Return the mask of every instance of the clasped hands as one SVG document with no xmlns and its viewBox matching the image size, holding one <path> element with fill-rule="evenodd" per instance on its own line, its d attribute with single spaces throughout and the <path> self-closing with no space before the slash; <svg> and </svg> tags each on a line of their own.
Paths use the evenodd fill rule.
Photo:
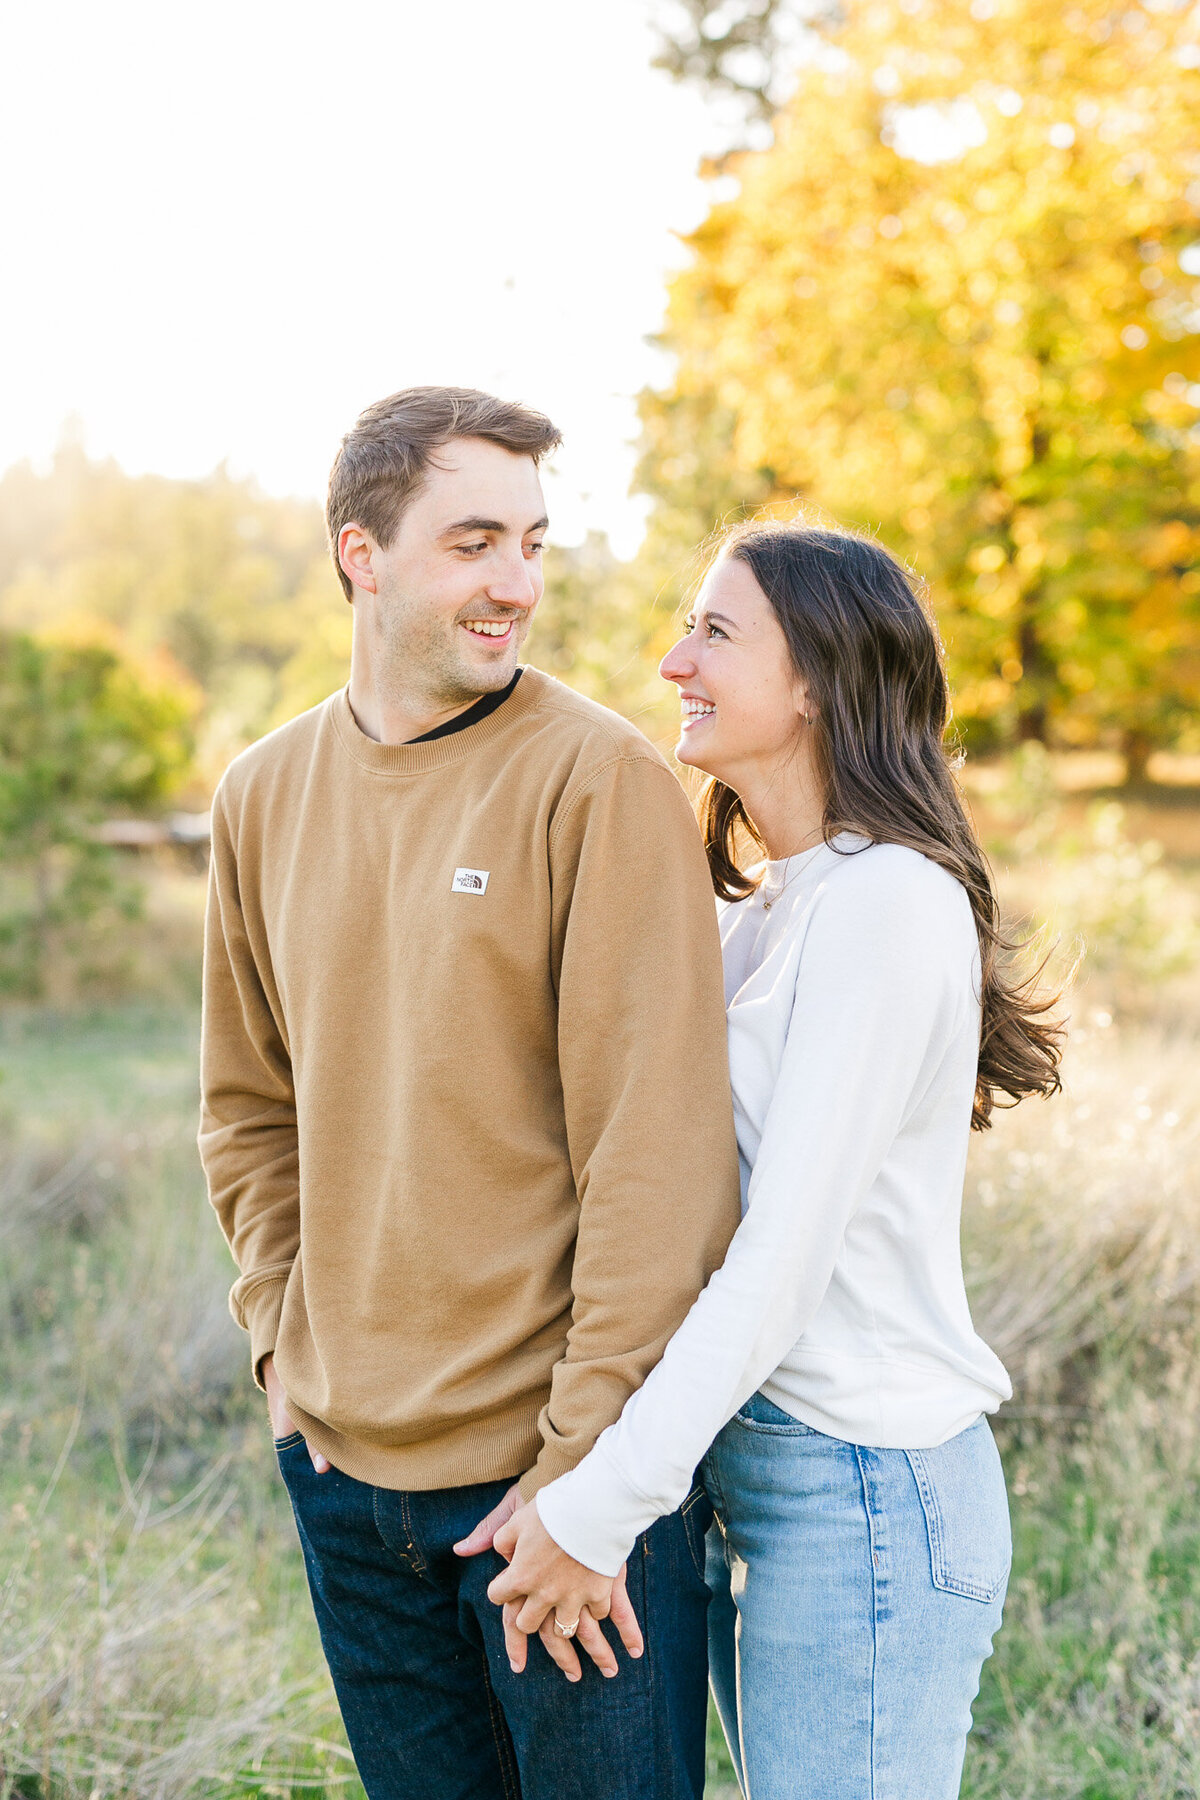
<svg viewBox="0 0 1200 1800">
<path fill-rule="evenodd" d="M 579 1681 L 582 1671 L 575 1645 L 580 1645 L 607 1678 L 618 1674 L 617 1657 L 598 1621 L 610 1618 L 626 1651 L 634 1658 L 643 1655 L 643 1640 L 626 1588 L 624 1565 L 615 1580 L 594 1572 L 565 1553 L 544 1528 L 534 1501 L 524 1505 L 515 1485 L 467 1537 L 453 1547 L 459 1556 L 477 1555 L 493 1546 L 509 1565 L 488 1585 L 488 1597 L 502 1609 L 505 1643 L 512 1669 L 519 1674 L 526 1666 L 528 1639 L 535 1632 L 569 1681 Z M 579 1622 L 570 1636 L 555 1630 L 556 1620 L 563 1629 Z"/>
<path fill-rule="evenodd" d="M 494 1547 L 509 1565 L 488 1587 L 488 1598 L 501 1607 L 506 1647 L 514 1673 L 524 1671 L 529 1636 L 536 1632 L 569 1681 L 579 1681 L 582 1671 L 574 1643 L 580 1644 L 606 1677 L 618 1674 L 617 1658 L 598 1621 L 609 1617 L 630 1657 L 641 1657 L 644 1644 L 626 1588 L 624 1565 L 615 1580 L 599 1575 L 563 1552 L 543 1526 L 534 1503 L 522 1504 L 519 1488 L 512 1486 L 499 1503 L 454 1550 L 462 1557 L 475 1555 Z M 275 1438 L 287 1438 L 295 1429 L 283 1387 L 269 1354 L 261 1364 Z M 329 1461 L 311 1445 L 306 1446 L 317 1474 L 330 1472 Z M 579 1621 L 570 1637 L 555 1631 L 556 1618 L 564 1627 Z"/>
</svg>

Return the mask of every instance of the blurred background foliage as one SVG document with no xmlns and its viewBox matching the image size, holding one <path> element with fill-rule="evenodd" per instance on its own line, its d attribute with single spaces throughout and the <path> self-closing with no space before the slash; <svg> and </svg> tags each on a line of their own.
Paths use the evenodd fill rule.
<svg viewBox="0 0 1200 1800">
<path fill-rule="evenodd" d="M 806 507 L 876 531 L 928 581 L 947 645 L 959 725 L 969 748 L 1119 746 L 1136 780 L 1156 747 L 1200 748 L 1200 57 L 1194 7 L 1169 0 L 1113 8 L 1103 0 L 877 0 L 834 8 L 772 0 L 684 0 L 661 9 L 663 66 L 731 103 L 708 216 L 689 241 L 690 263 L 672 282 L 662 342 L 674 370 L 667 387 L 643 394 L 639 487 L 651 500 L 648 539 L 633 563 L 620 564 L 601 536 L 550 554 L 547 598 L 529 649 L 533 660 L 666 733 L 666 710 L 647 666 L 669 641 L 674 608 L 713 528 L 748 512 Z M 127 476 L 67 439 L 48 472 L 18 465 L 0 479 L 0 626 L 33 634 L 104 631 L 114 649 L 173 670 L 197 703 L 193 794 L 202 797 L 239 746 L 322 697 L 345 678 L 351 620 L 329 568 L 316 504 L 267 496 L 221 469 L 202 482 Z"/>
<path fill-rule="evenodd" d="M 1200 677 L 1200 91 L 1194 8 L 1160 0 L 1129 8 L 1054 0 L 876 0 L 806 20 L 815 45 L 764 149 L 725 157 L 715 206 L 692 240 L 693 263 L 674 281 L 664 342 L 677 361 L 672 386 L 643 400 L 647 439 L 641 481 L 657 500 L 653 529 L 671 543 L 699 540 L 723 511 L 802 498 L 844 520 L 872 527 L 929 580 L 949 653 L 960 723 L 976 748 L 1029 739 L 1067 744 L 1120 743 L 1136 776 L 1155 746 L 1193 738 Z M 681 73 L 728 85 L 753 51 L 762 94 L 777 47 L 779 6 L 707 7 L 696 2 L 673 53 Z"/>
</svg>

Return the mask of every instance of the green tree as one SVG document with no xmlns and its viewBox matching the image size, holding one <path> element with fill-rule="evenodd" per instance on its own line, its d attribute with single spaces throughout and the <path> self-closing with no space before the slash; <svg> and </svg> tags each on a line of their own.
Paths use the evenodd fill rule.
<svg viewBox="0 0 1200 1800">
<path fill-rule="evenodd" d="M 1105 0 L 974 0 L 876 0 L 846 7 L 777 120 L 774 145 L 731 162 L 741 191 L 716 206 L 693 239 L 694 263 L 673 284 L 665 341 L 678 360 L 672 388 L 646 398 L 644 483 L 657 499 L 656 532 L 669 537 L 685 515 L 701 533 L 714 523 L 672 497 L 693 482 L 696 419 L 729 421 L 718 454 L 721 493 L 787 501 L 798 495 L 844 519 L 870 524 L 929 577 L 949 648 L 959 715 L 977 740 L 1017 735 L 1081 742 L 1119 732 L 1136 773 L 1153 744 L 1172 739 L 1200 701 L 1200 492 L 1196 421 L 1200 390 L 1200 54 L 1193 11 L 1159 0 L 1112 10 Z"/>
<path fill-rule="evenodd" d="M 44 476 L 20 464 L 0 478 L 0 625 L 35 634 L 88 627 L 97 621 L 137 657 L 165 651 L 204 692 L 202 767 L 210 778 L 250 739 L 321 697 L 345 679 L 349 642 L 349 613 L 329 562 L 320 507 L 315 502 L 273 498 L 222 470 L 202 480 L 182 481 L 156 476 L 129 477 L 115 463 L 90 460 L 77 445 L 65 444 Z"/>
<path fill-rule="evenodd" d="M 136 885 L 120 878 L 113 853 L 98 840 L 95 828 L 112 809 L 153 807 L 166 800 L 187 775 L 192 750 L 190 693 L 174 679 L 151 676 L 103 643 L 42 643 L 25 634 L 2 632 L 0 644 L 0 990 L 34 997 L 41 991 L 51 956 L 78 953 L 103 915 L 134 913 L 140 896 Z"/>
<path fill-rule="evenodd" d="M 527 660 L 588 696 L 636 721 L 652 733 L 659 684 L 653 668 L 652 642 L 657 615 L 652 594 L 647 602 L 646 570 L 619 561 L 604 534 L 592 531 L 579 546 L 548 545 L 545 561 L 546 588 L 528 641 Z"/>
</svg>

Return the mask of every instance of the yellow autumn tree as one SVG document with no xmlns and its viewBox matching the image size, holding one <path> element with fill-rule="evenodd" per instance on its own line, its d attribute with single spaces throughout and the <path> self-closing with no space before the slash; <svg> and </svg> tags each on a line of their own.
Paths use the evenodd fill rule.
<svg viewBox="0 0 1200 1800">
<path fill-rule="evenodd" d="M 800 495 L 844 519 L 872 525 L 930 579 L 951 657 L 958 715 L 978 739 L 1028 735 L 1080 742 L 1118 731 L 1134 768 L 1186 723 L 1200 692 L 1200 16 L 1172 0 L 1123 5 L 1052 0 L 851 0 L 777 121 L 773 147 L 732 159 L 727 177 L 736 187 L 693 236 L 694 263 L 673 282 L 665 341 L 678 360 L 672 388 L 646 397 L 643 483 L 657 500 L 656 536 L 679 543 L 710 530 L 717 512 Z"/>
</svg>

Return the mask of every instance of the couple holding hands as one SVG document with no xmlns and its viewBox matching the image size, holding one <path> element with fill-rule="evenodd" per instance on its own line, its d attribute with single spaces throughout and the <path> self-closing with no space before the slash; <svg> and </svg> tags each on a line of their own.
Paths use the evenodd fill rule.
<svg viewBox="0 0 1200 1800">
<path fill-rule="evenodd" d="M 699 832 L 677 777 L 634 726 L 517 659 L 540 597 L 545 510 L 538 469 L 560 436 L 543 415 L 471 390 L 420 387 L 369 407 L 341 443 L 328 492 L 330 542 L 354 622 L 349 686 L 237 757 L 214 799 L 204 1007 L 202 1152 L 212 1200 L 240 1271 L 231 1299 L 268 1401 L 328 1663 L 362 1782 L 375 1800 L 701 1800 L 708 1680 L 748 1800 L 952 1800 L 982 1668 L 999 1625 L 1011 1551 L 1004 1477 L 986 1418 L 1011 1393 L 1003 1366 L 973 1330 L 963 1283 L 958 1228 L 969 1134 L 1000 1104 L 1056 1088 L 1060 1032 L 1009 963 L 992 882 L 947 761 L 948 693 L 935 629 L 904 570 L 876 543 L 834 530 L 768 522 L 722 538 L 662 674 L 681 694 L 678 762 L 706 773 Z"/>
</svg>

